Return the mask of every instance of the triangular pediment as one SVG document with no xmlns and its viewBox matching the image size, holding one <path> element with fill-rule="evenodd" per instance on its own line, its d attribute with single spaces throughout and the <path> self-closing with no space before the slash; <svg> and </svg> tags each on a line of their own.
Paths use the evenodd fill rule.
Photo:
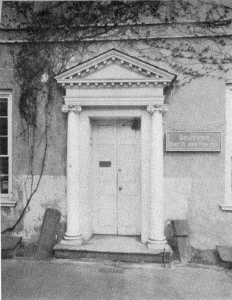
<svg viewBox="0 0 232 300">
<path fill-rule="evenodd" d="M 131 84 L 136 83 L 136 84 L 145 83 L 147 84 L 152 83 L 158 84 L 159 83 L 167 84 L 173 81 L 175 77 L 175 75 L 167 71 L 136 58 L 121 52 L 115 49 L 113 49 L 102 54 L 61 73 L 55 77 L 58 83 L 65 85 L 88 84 L 104 84 L 104 85 L 117 83 L 121 84 L 127 83 Z"/>
</svg>

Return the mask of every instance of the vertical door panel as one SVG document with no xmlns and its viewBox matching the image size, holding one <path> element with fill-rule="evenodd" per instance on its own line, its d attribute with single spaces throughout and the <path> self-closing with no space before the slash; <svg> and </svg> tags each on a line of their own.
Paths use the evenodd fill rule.
<svg viewBox="0 0 232 300">
<path fill-rule="evenodd" d="M 116 184 L 117 175 L 116 160 L 117 149 L 116 138 L 116 127 L 112 125 L 113 126 L 105 126 L 97 125 L 94 129 L 93 135 L 94 153 L 94 157 L 93 161 L 94 165 L 93 188 L 93 233 L 98 234 L 117 234 L 117 208 L 116 195 L 117 191 Z"/>
<path fill-rule="evenodd" d="M 140 184 L 140 131 L 136 131 L 131 129 L 131 125 L 124 127 L 122 123 L 119 124 L 118 145 L 118 234 L 123 235 L 137 235 L 141 233 L 141 217 Z"/>
</svg>

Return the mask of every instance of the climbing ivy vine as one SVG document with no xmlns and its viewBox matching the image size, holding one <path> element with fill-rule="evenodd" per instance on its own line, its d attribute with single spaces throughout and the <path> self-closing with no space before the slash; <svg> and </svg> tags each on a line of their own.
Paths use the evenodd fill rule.
<svg viewBox="0 0 232 300">
<path fill-rule="evenodd" d="M 207 75 L 216 70 L 228 70 L 228 64 L 232 62 L 230 36 L 224 37 L 222 33 L 228 33 L 227 29 L 230 28 L 232 17 L 232 6 L 224 3 L 226 1 L 200 0 L 196 1 L 182 0 L 174 0 L 172 1 L 119 1 L 47 2 L 38 3 L 34 2 L 11 2 L 7 3 L 15 12 L 15 20 L 8 20 L 15 23 L 18 18 L 21 22 L 17 26 L 27 29 L 27 36 L 28 42 L 23 45 L 17 55 L 15 67 L 16 77 L 20 85 L 21 91 L 19 106 L 20 114 L 27 124 L 36 126 L 37 105 L 38 93 L 42 90 L 44 85 L 41 81 L 42 74 L 47 74 L 49 79 L 45 84 L 49 87 L 54 83 L 52 79 L 56 73 L 65 68 L 70 56 L 77 51 L 81 60 L 91 43 L 101 40 L 120 39 L 128 48 L 134 48 L 143 57 L 149 60 L 162 61 L 167 62 L 178 73 L 187 75 L 191 78 Z M 149 19 L 158 24 L 156 38 L 163 34 L 166 28 L 174 28 L 177 33 L 186 38 L 176 39 L 161 38 L 151 39 L 148 30 L 142 40 L 144 47 L 136 47 L 141 39 L 141 25 L 146 27 Z M 202 44 L 202 39 L 196 39 L 201 33 L 207 36 Z M 194 32 L 193 23 L 199 29 Z M 216 33 L 220 33 L 221 37 L 215 36 Z"/>
</svg>

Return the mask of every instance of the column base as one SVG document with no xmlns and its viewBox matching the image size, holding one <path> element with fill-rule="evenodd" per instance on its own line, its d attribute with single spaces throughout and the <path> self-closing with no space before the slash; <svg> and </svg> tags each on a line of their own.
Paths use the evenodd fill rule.
<svg viewBox="0 0 232 300">
<path fill-rule="evenodd" d="M 65 235 L 63 239 L 60 242 L 61 245 L 79 245 L 83 244 L 83 239 L 80 234 L 80 236 L 67 236 Z"/>
<path fill-rule="evenodd" d="M 167 241 L 166 239 L 161 241 L 152 240 L 148 240 L 147 244 L 147 248 L 150 250 L 152 250 L 156 253 L 160 253 L 164 251 L 167 252 L 173 252 L 169 245 L 168 246 Z"/>
</svg>

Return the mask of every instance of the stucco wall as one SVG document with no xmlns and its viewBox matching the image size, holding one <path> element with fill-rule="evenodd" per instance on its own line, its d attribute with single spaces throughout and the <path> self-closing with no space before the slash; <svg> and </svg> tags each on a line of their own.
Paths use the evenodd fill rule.
<svg viewBox="0 0 232 300">
<path fill-rule="evenodd" d="M 232 238 L 229 233 L 232 229 L 232 214 L 220 210 L 219 205 L 224 202 L 225 191 L 224 187 L 225 161 L 225 150 L 224 145 L 226 124 L 225 105 L 226 101 L 225 92 L 225 83 L 217 79 L 202 78 L 197 80 L 194 80 L 187 85 L 179 88 L 168 100 L 169 109 L 164 118 L 164 131 L 221 131 L 222 135 L 222 151 L 217 153 L 209 152 L 170 152 L 164 151 L 165 196 L 165 215 L 166 219 L 179 218 L 187 218 L 189 222 L 191 232 L 190 237 L 192 246 L 203 249 L 214 248 L 216 244 L 232 244 Z"/>
<path fill-rule="evenodd" d="M 168 152 L 164 150 L 165 201 L 165 220 L 188 218 L 191 232 L 190 237 L 192 246 L 203 249 L 214 248 L 216 244 L 232 244 L 232 212 L 222 212 L 218 206 L 224 202 L 224 183 L 225 163 L 224 150 L 225 128 L 225 85 L 223 80 L 208 78 L 200 78 L 191 82 L 172 91 L 171 95 L 167 99 L 169 110 L 164 115 L 164 134 L 168 131 L 222 131 L 222 151 L 218 153 L 200 153 Z M 59 209 L 62 214 L 62 222 L 65 222 L 66 206 L 66 134 L 67 116 L 60 111 L 63 100 L 61 92 L 57 90 L 52 94 L 55 100 L 50 119 L 52 129 L 49 138 L 49 145 L 44 174 L 39 187 L 32 200 L 27 213 L 16 233 L 21 235 L 28 240 L 37 240 L 44 213 L 47 207 L 53 207 Z M 23 129 L 18 110 L 19 89 L 13 79 L 13 73 L 11 59 L 7 47 L 1 45 L 1 55 L 0 88 L 11 88 L 13 92 L 13 182 L 13 200 L 17 201 L 16 208 L 2 208 L 2 227 L 6 228 L 16 220 L 26 200 L 30 185 L 30 178 L 27 178 L 28 170 L 28 144 L 22 135 Z M 42 152 L 43 144 L 42 142 L 36 153 L 34 168 L 34 181 L 37 182 L 40 169 L 39 158 Z M 87 231 L 84 235 L 88 235 L 88 229 L 85 225 L 90 218 L 89 209 L 86 205 L 82 215 L 82 229 Z M 87 170 L 82 170 L 82 183 L 87 185 Z M 103 52 L 113 46 L 108 44 L 103 47 L 99 46 L 95 51 Z M 87 195 L 83 195 L 81 202 L 85 203 Z M 70 66 L 76 62 L 74 57 Z M 131 55 L 137 55 L 134 51 Z M 84 139 L 85 144 L 89 142 Z"/>
<path fill-rule="evenodd" d="M 48 148 L 45 165 L 41 182 L 37 191 L 33 197 L 25 217 L 17 227 L 14 234 L 22 236 L 27 240 L 37 241 L 44 214 L 46 208 L 51 207 L 59 209 L 62 214 L 62 222 L 65 221 L 64 217 L 66 213 L 65 199 L 66 179 L 66 124 L 67 122 L 66 117 L 61 111 L 61 107 L 63 100 L 62 94 L 55 90 L 53 92 L 54 103 L 50 117 L 50 129 L 48 139 Z M 19 113 L 19 107 L 20 88 L 14 78 L 14 73 L 11 52 L 12 49 L 17 50 L 14 46 L 1 45 L 0 52 L 0 89 L 8 89 L 12 90 L 13 101 L 12 114 L 12 156 L 13 162 L 12 171 L 13 175 L 12 186 L 12 200 L 17 202 L 16 207 L 2 207 L 1 212 L 1 226 L 2 230 L 13 225 L 18 218 L 30 194 L 30 186 L 31 180 L 28 176 L 29 172 L 29 144 L 25 128 L 25 124 L 23 123 Z M 33 169 L 33 174 L 34 188 L 38 181 L 41 168 L 41 158 L 43 154 L 44 144 L 44 140 L 42 137 L 42 131 L 40 127 L 40 122 L 43 118 L 43 112 L 38 117 L 39 122 L 37 132 L 37 141 L 41 139 L 41 143 L 35 146 Z M 41 112 L 44 108 L 44 102 L 42 96 L 38 102 L 41 107 Z"/>
</svg>

